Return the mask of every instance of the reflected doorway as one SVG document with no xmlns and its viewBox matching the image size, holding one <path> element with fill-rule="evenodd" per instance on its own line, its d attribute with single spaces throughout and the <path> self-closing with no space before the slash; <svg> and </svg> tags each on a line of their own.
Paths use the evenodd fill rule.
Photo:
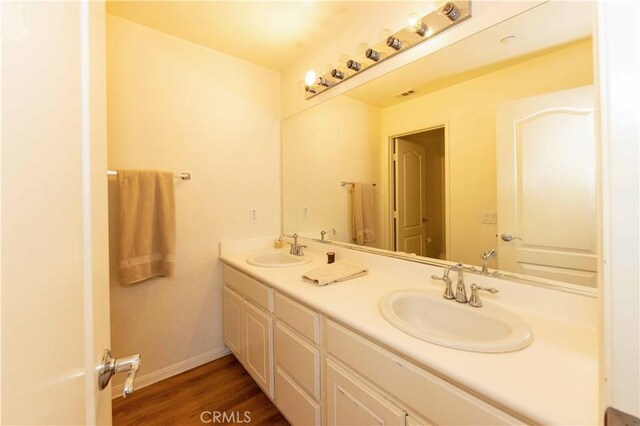
<svg viewBox="0 0 640 426">
<path fill-rule="evenodd" d="M 392 225 L 394 250 L 433 258 L 446 259 L 445 154 L 445 127 L 443 126 L 398 137 L 392 139 L 392 177 L 393 204 Z"/>
</svg>

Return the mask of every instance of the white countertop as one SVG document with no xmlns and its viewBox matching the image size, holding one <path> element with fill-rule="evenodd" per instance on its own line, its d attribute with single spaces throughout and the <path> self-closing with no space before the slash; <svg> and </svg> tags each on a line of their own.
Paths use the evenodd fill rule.
<svg viewBox="0 0 640 426">
<path fill-rule="evenodd" d="M 443 285 L 424 278 L 443 269 L 427 265 L 411 264 L 383 257 L 325 245 L 310 243 L 310 252 L 315 256 L 312 262 L 298 267 L 270 268 L 249 265 L 245 260 L 247 256 L 263 249 L 220 254 L 222 261 L 326 315 L 352 328 L 486 400 L 539 424 L 584 425 L 599 425 L 598 362 L 598 329 L 591 323 L 564 318 L 561 313 L 556 317 L 546 312 L 500 303 L 498 297 L 483 296 L 484 303 L 494 303 L 506 308 L 524 320 L 533 329 L 534 341 L 530 346 L 520 351 L 494 354 L 469 352 L 443 347 L 419 340 L 399 330 L 386 321 L 378 311 L 378 302 L 382 296 L 392 291 L 411 288 L 433 291 L 434 296 L 442 296 Z M 370 269 L 368 275 L 347 281 L 320 287 L 303 280 L 302 273 L 326 263 L 325 251 L 335 251 L 338 257 L 362 263 Z M 408 279 L 399 269 L 424 268 L 422 279 Z M 505 281 L 496 280 L 500 289 L 504 294 Z M 573 296 L 559 295 L 565 305 Z M 551 290 L 535 289 L 546 298 Z M 474 280 L 482 284 L 482 276 Z M 467 285 L 472 280 L 467 275 Z M 508 287 L 506 291 L 517 291 Z"/>
</svg>

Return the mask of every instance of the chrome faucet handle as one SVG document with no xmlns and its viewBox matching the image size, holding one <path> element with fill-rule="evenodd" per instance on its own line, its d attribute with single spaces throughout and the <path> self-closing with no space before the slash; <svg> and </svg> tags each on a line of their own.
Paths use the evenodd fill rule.
<svg viewBox="0 0 640 426">
<path fill-rule="evenodd" d="M 488 288 L 479 286 L 474 283 L 470 286 L 472 292 L 471 296 L 469 300 L 469 305 L 473 307 L 479 307 L 477 308 L 484 306 L 478 294 L 478 291 L 486 291 L 492 294 L 496 294 L 499 293 L 499 290 L 492 288 Z"/>
<path fill-rule="evenodd" d="M 451 267 L 445 267 L 444 273 L 442 277 L 436 275 L 432 275 L 431 278 L 435 280 L 439 280 L 444 282 L 446 286 L 443 296 L 446 299 L 451 300 L 455 298 L 452 289 L 452 281 L 449 277 L 449 272 L 450 274 Z"/>
</svg>

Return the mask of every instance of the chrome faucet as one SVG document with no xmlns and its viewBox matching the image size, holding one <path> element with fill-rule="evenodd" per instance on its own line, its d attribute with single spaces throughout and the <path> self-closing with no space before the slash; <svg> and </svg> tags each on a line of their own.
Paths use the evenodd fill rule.
<svg viewBox="0 0 640 426">
<path fill-rule="evenodd" d="M 492 249 L 481 255 L 482 263 L 482 271 L 481 271 L 483 275 L 487 275 L 489 273 L 488 270 L 488 264 L 489 260 L 493 258 L 497 259 L 498 257 L 497 252 L 494 250 L 496 249 Z"/>
<path fill-rule="evenodd" d="M 445 268 L 444 273 L 442 277 L 436 275 L 432 275 L 431 278 L 435 280 L 439 280 L 444 281 L 445 285 L 446 285 L 445 290 L 443 296 L 445 299 L 452 300 L 455 298 L 453 294 L 452 287 L 452 281 L 449 275 L 452 268 L 453 267 L 449 266 Z"/>
<path fill-rule="evenodd" d="M 455 300 L 460 303 L 467 303 L 468 301 L 466 293 L 466 288 L 463 277 L 464 267 L 463 263 L 458 263 L 451 268 L 451 269 L 458 272 L 458 276 L 457 283 L 456 287 Z"/>
<path fill-rule="evenodd" d="M 304 256 L 303 248 L 307 248 L 307 246 L 298 244 L 298 237 L 299 237 L 297 233 L 292 234 L 294 235 L 284 235 L 286 236 L 294 239 L 294 243 L 288 243 L 291 245 L 290 254 L 298 256 Z"/>
<path fill-rule="evenodd" d="M 321 230 L 321 237 L 320 241 L 321 243 L 325 243 L 325 235 L 329 233 L 331 233 L 335 236 L 337 232 L 336 231 L 333 227 L 332 229 L 325 231 L 326 230 Z"/>
</svg>

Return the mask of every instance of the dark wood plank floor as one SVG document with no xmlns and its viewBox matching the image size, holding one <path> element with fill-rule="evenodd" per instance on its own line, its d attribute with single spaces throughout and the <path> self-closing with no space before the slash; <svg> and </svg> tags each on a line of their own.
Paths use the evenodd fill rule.
<svg viewBox="0 0 640 426">
<path fill-rule="evenodd" d="M 286 420 L 232 354 L 224 357 L 178 375 L 141 389 L 136 390 L 133 394 L 125 399 L 121 397 L 113 400 L 113 425 L 175 425 L 234 424 L 234 422 L 213 422 L 211 414 L 204 414 L 205 424 L 201 420 L 201 412 L 226 412 L 228 417 L 236 413 L 235 422 L 240 423 L 247 423 L 243 416 L 245 411 L 250 412 L 250 425 L 288 425 Z"/>
</svg>

